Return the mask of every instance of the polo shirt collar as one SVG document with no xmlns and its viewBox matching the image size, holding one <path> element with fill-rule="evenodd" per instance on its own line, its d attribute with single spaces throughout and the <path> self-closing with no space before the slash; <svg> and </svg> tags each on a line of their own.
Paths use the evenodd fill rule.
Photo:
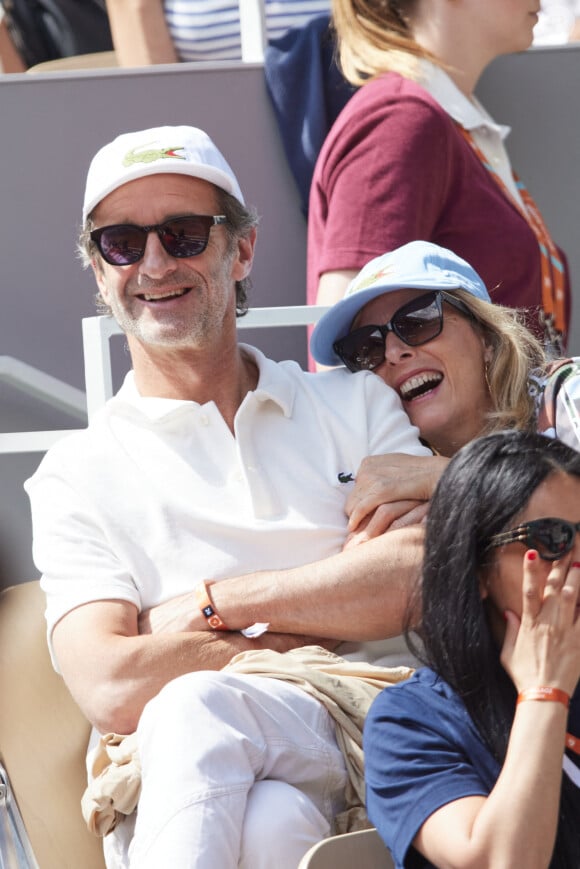
<svg viewBox="0 0 580 869">
<path fill-rule="evenodd" d="M 262 401 L 270 400 L 277 404 L 288 419 L 292 415 L 296 391 L 295 377 L 290 374 L 291 369 L 300 369 L 296 362 L 282 364 L 271 360 L 256 348 L 245 344 L 240 344 L 241 349 L 251 358 L 258 367 L 259 379 L 254 394 L 257 400 Z"/>
<path fill-rule="evenodd" d="M 284 366 L 271 360 L 255 347 L 241 343 L 239 347 L 257 366 L 259 374 L 258 383 L 255 390 L 250 395 L 256 400 L 262 402 L 270 400 L 277 404 L 287 418 L 292 415 L 296 389 L 294 380 Z M 131 369 L 127 374 L 121 387 L 108 405 L 112 409 L 119 410 L 123 408 L 136 410 L 150 421 L 160 421 L 193 406 L 200 406 L 195 402 L 184 400 L 141 396 L 137 388 L 133 371 Z"/>
<path fill-rule="evenodd" d="M 457 86 L 445 70 L 427 60 L 421 60 L 422 74 L 420 83 L 452 118 L 467 130 L 471 131 L 483 127 L 493 130 L 503 140 L 509 135 L 511 127 L 496 123 L 474 95 L 473 100 L 467 98 Z"/>
</svg>

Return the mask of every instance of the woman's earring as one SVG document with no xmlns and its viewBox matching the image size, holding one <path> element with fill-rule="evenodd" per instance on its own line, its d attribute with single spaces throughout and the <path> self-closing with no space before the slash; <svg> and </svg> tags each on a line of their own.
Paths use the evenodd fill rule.
<svg viewBox="0 0 580 869">
<path fill-rule="evenodd" d="M 484 375 L 488 390 L 491 395 L 491 386 L 489 378 L 489 360 L 486 360 L 484 366 Z"/>
</svg>

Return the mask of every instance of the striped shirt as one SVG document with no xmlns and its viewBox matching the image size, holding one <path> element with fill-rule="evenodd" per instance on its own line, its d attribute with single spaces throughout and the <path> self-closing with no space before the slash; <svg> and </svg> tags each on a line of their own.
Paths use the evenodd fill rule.
<svg viewBox="0 0 580 869">
<path fill-rule="evenodd" d="M 233 0 L 164 0 L 165 13 L 170 33 L 180 61 L 241 60 L 240 20 L 238 3 Z M 265 4 L 268 41 L 278 38 L 291 28 L 304 26 L 311 18 L 329 12 L 330 0 L 264 0 Z"/>
</svg>

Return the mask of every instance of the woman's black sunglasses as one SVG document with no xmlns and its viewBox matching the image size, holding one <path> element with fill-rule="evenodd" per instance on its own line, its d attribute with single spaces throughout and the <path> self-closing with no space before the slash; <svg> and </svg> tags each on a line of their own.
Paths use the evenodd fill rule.
<svg viewBox="0 0 580 869">
<path fill-rule="evenodd" d="M 130 265 L 139 261 L 144 255 L 148 233 L 155 232 L 166 252 L 173 257 L 182 258 L 197 256 L 205 250 L 208 243 L 210 231 L 213 225 L 226 223 L 227 219 L 224 215 L 188 215 L 167 220 L 160 224 L 145 226 L 126 224 L 109 225 L 90 231 L 90 237 L 97 247 L 104 260 L 111 265 L 118 266 Z"/>
<path fill-rule="evenodd" d="M 336 353 L 350 371 L 373 370 L 382 364 L 385 358 L 387 334 L 392 331 L 401 341 L 410 346 L 420 346 L 435 338 L 441 333 L 443 326 L 442 299 L 465 315 L 473 319 L 472 314 L 464 303 L 444 291 L 436 290 L 424 294 L 397 309 L 390 321 L 383 325 L 368 325 L 354 330 L 334 343 L 333 348 Z"/>
<path fill-rule="evenodd" d="M 571 551 L 574 545 L 575 534 L 580 531 L 580 523 L 573 523 L 557 518 L 549 517 L 529 521 L 511 530 L 494 535 L 488 540 L 487 548 L 497 547 L 514 542 L 520 542 L 537 551 L 541 559 L 548 561 L 555 561 Z"/>
</svg>

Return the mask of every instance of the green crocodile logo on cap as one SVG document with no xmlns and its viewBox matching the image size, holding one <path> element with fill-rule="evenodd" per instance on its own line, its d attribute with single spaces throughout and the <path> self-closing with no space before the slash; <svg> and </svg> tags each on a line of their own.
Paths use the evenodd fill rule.
<svg viewBox="0 0 580 869">
<path fill-rule="evenodd" d="M 369 287 L 373 284 L 380 278 L 386 277 L 396 271 L 392 265 L 388 265 L 369 275 L 359 282 L 353 282 L 347 295 L 351 295 Z"/>
<path fill-rule="evenodd" d="M 123 160 L 123 165 L 127 167 L 139 163 L 149 163 L 162 159 L 173 158 L 181 160 L 186 160 L 185 156 L 175 153 L 184 150 L 184 146 L 179 146 L 171 148 L 158 149 L 138 150 L 138 148 L 146 148 L 149 146 L 138 146 L 131 149 L 125 156 Z"/>
</svg>

